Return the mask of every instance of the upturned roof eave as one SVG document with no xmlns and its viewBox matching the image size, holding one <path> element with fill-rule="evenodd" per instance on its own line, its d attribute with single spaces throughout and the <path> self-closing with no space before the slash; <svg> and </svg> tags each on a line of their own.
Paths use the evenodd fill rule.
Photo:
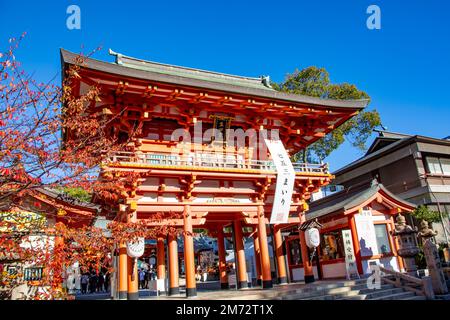
<svg viewBox="0 0 450 320">
<path fill-rule="evenodd" d="M 127 67 L 94 59 L 90 58 L 86 58 L 85 65 L 83 67 L 110 74 L 139 79 L 165 83 L 175 85 L 200 88 L 237 94 L 263 98 L 282 102 L 303 104 L 326 107 L 360 110 L 364 109 L 368 105 L 369 99 L 349 100 L 341 100 L 327 99 L 287 93 L 270 90 L 209 81 L 198 79 L 159 73 L 132 68 Z M 64 49 L 60 49 L 61 57 L 63 68 L 67 65 L 74 65 L 77 55 Z"/>
<path fill-rule="evenodd" d="M 398 197 L 381 184 L 378 183 L 349 196 L 347 194 L 344 190 L 331 196 L 320 199 L 318 204 L 319 208 L 315 210 L 312 204 L 306 215 L 307 221 L 317 218 L 325 217 L 325 216 L 329 217 L 334 215 L 343 214 L 348 214 L 352 213 L 363 204 L 378 194 L 395 203 L 400 207 L 412 210 L 417 207 L 416 205 Z M 333 198 L 337 199 L 342 198 L 342 200 L 324 207 L 328 203 L 327 201 L 333 200 Z"/>
</svg>

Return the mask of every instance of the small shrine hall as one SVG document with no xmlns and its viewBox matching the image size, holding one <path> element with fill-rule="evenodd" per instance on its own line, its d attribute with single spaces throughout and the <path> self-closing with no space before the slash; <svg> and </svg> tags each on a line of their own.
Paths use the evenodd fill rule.
<svg viewBox="0 0 450 320">
<path fill-rule="evenodd" d="M 79 71 L 79 79 L 73 86 L 73 92 L 82 95 L 93 85 L 100 89 L 99 99 L 91 107 L 93 113 L 100 112 L 111 119 L 109 128 L 104 128 L 121 141 L 126 141 L 136 127 L 141 128 L 138 136 L 133 138 L 127 149 L 109 154 L 99 178 L 106 172 L 132 171 L 140 175 L 139 183 L 130 187 L 123 199 L 115 203 L 110 201 L 103 213 L 109 219 L 132 222 L 142 220 L 152 227 L 152 217 L 157 214 L 167 214 L 166 223 L 183 231 L 184 257 L 180 260 L 176 236 L 162 235 L 157 240 L 158 279 L 168 279 L 168 294 L 180 295 L 179 262 L 184 264 L 186 297 L 197 296 L 196 269 L 194 259 L 193 230 L 202 229 L 218 241 L 219 268 L 221 289 L 229 288 L 224 242 L 226 237 L 233 237 L 236 262 L 237 287 L 245 289 L 248 285 L 244 238 L 253 238 L 258 282 L 265 290 L 287 282 L 290 267 L 285 258 L 286 250 L 282 234 L 285 229 L 298 231 L 303 261 L 309 261 L 304 232 L 298 228 L 305 220 L 305 212 L 308 208 L 307 201 L 313 193 L 329 183 L 332 177 L 326 164 L 292 163 L 294 173 L 292 195 L 287 203 L 288 214 L 282 222 L 270 224 L 277 191 L 277 181 L 280 173 L 271 154 L 266 148 L 264 132 L 276 132 L 286 154 L 292 156 L 326 135 L 365 108 L 368 100 L 332 100 L 280 92 L 272 89 L 269 76 L 244 77 L 136 59 L 110 50 L 115 62 L 107 62 L 86 58 Z M 125 244 L 119 249 L 118 268 L 118 290 L 120 299 L 139 299 L 137 266 L 127 254 Z M 273 236 L 277 276 L 272 280 L 268 241 L 268 236 Z M 62 49 L 61 56 L 63 71 L 75 63 L 77 55 Z M 303 279 L 307 282 L 314 280 L 312 267 L 305 262 Z M 236 145 L 230 132 L 244 132 L 243 143 Z M 181 218 L 171 218 L 174 213 Z M 187 144 L 187 137 L 193 137 Z"/>
</svg>

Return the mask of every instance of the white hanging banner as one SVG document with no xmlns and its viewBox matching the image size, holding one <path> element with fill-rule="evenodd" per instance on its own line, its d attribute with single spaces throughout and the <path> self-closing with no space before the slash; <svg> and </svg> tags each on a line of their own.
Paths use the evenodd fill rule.
<svg viewBox="0 0 450 320">
<path fill-rule="evenodd" d="M 274 140 L 264 139 L 271 155 L 277 171 L 277 179 L 272 211 L 270 220 L 270 224 L 287 223 L 291 204 L 295 178 L 295 172 L 287 152 L 283 144 L 280 140 Z"/>
</svg>

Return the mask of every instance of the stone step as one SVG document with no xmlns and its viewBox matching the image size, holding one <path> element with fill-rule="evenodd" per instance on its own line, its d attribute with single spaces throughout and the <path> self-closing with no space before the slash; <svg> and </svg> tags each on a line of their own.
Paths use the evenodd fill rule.
<svg viewBox="0 0 450 320">
<path fill-rule="evenodd" d="M 373 292 L 369 293 L 360 295 L 363 299 L 364 300 L 370 300 L 380 298 L 391 295 L 406 292 L 401 288 L 391 288 L 389 289 L 380 290 L 376 290 Z"/>
<path fill-rule="evenodd" d="M 374 290 L 378 290 L 385 289 L 394 288 L 394 285 L 390 284 L 381 284 L 379 289 L 372 289 L 368 288 L 366 284 L 364 285 L 352 287 L 352 291 L 357 291 L 361 294 L 364 294 L 373 292 Z"/>
<path fill-rule="evenodd" d="M 310 286 L 298 289 L 294 292 L 280 292 L 280 296 L 288 297 L 292 299 L 296 299 L 300 298 L 304 296 L 308 296 L 332 295 L 344 293 L 357 290 L 361 290 L 368 289 L 365 278 L 360 280 L 341 281 L 336 283 L 324 284 L 310 285 Z"/>
<path fill-rule="evenodd" d="M 415 296 L 405 298 L 401 300 L 426 300 L 428 299 L 424 296 L 418 295 L 413 295 Z"/>
<path fill-rule="evenodd" d="M 326 295 L 314 297 L 308 297 L 301 300 L 365 300 L 377 297 L 387 296 L 389 295 L 403 292 L 403 289 L 399 288 L 391 288 L 386 288 L 373 290 L 369 293 L 365 294 L 360 294 L 358 290 L 347 292 L 343 294 L 333 295 Z"/>
<path fill-rule="evenodd" d="M 401 291 L 403 292 L 388 295 L 375 298 L 369 300 L 402 300 L 416 296 L 413 292 Z"/>
<path fill-rule="evenodd" d="M 290 300 L 294 300 L 306 298 L 311 298 L 323 296 L 352 296 L 360 294 L 370 293 L 375 290 L 367 288 L 367 283 L 350 286 L 344 286 L 333 288 L 323 288 L 319 287 L 314 290 L 304 291 L 306 290 L 299 290 L 299 292 L 292 294 L 286 294 L 282 295 L 282 299 Z M 379 290 L 384 289 L 391 289 L 395 287 L 390 284 L 382 284 Z"/>
</svg>

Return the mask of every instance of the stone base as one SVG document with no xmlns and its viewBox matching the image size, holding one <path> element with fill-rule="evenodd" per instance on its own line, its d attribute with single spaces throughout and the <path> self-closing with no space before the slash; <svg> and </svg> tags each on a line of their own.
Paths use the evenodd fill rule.
<svg viewBox="0 0 450 320">
<path fill-rule="evenodd" d="M 278 277 L 278 284 L 287 284 L 287 277 Z"/>
<path fill-rule="evenodd" d="M 246 281 L 239 281 L 238 284 L 238 289 L 241 289 L 248 288 L 248 282 Z"/>
<path fill-rule="evenodd" d="M 269 289 L 273 288 L 273 284 L 271 280 L 267 281 L 263 281 L 262 284 L 263 289 Z"/>
<path fill-rule="evenodd" d="M 128 292 L 127 295 L 127 299 L 130 300 L 139 300 L 139 292 Z"/>
<path fill-rule="evenodd" d="M 195 297 L 197 296 L 197 292 L 196 288 L 186 288 L 186 297 Z"/>
<path fill-rule="evenodd" d="M 169 288 L 168 294 L 170 295 L 168 296 L 179 295 L 180 293 L 180 289 L 179 287 L 175 287 L 173 288 Z"/>
<path fill-rule="evenodd" d="M 310 283 L 315 282 L 315 280 L 314 275 L 305 275 L 304 280 L 305 283 Z"/>
<path fill-rule="evenodd" d="M 228 289 L 229 289 L 229 283 L 221 283 L 221 289 L 225 290 Z"/>
</svg>

